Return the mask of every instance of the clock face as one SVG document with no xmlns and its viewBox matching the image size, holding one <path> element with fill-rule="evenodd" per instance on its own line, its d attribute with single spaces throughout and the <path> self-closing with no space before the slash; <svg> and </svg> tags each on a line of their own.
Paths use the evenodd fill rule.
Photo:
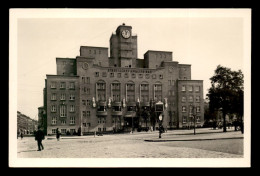
<svg viewBox="0 0 260 176">
<path fill-rule="evenodd" d="M 86 70 L 88 67 L 88 63 L 86 62 L 84 62 L 82 66 L 82 68 Z"/>
<path fill-rule="evenodd" d="M 122 36 L 125 38 L 129 38 L 130 36 L 130 31 L 128 30 L 123 30 L 122 32 Z"/>
</svg>

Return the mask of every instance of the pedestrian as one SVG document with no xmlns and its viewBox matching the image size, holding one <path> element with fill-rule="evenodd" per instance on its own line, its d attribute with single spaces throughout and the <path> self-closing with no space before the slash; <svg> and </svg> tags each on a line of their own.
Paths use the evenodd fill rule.
<svg viewBox="0 0 260 176">
<path fill-rule="evenodd" d="M 35 135 L 35 140 L 37 141 L 38 149 L 37 151 L 40 151 L 44 149 L 42 142 L 43 139 L 44 141 L 45 137 L 45 136 L 43 132 L 39 126 L 38 129 L 38 130 Z"/>
<path fill-rule="evenodd" d="M 23 139 L 23 132 L 21 132 L 21 139 Z"/>
<path fill-rule="evenodd" d="M 61 132 L 60 133 L 59 128 L 57 128 L 56 131 L 56 136 L 58 142 L 60 140 Z"/>
</svg>

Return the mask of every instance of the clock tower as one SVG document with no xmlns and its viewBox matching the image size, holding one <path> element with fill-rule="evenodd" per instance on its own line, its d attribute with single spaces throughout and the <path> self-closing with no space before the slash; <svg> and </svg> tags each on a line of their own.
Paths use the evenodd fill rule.
<svg viewBox="0 0 260 176">
<path fill-rule="evenodd" d="M 123 23 L 122 25 L 118 26 L 118 27 L 115 34 L 112 34 L 111 38 L 110 39 L 110 57 L 111 59 L 110 66 L 119 67 L 123 67 L 134 68 L 136 67 L 137 49 L 137 36 L 132 34 L 132 28 L 131 26 L 127 26 Z"/>
</svg>

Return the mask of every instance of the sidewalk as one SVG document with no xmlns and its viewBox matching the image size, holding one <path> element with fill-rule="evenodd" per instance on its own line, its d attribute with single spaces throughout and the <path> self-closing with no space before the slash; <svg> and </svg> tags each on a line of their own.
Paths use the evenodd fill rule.
<svg viewBox="0 0 260 176">
<path fill-rule="evenodd" d="M 149 142 L 157 142 L 184 141 L 194 141 L 211 140 L 215 140 L 234 139 L 243 139 L 244 137 L 244 135 L 240 132 L 242 131 L 234 131 L 234 129 L 227 129 L 227 132 L 223 132 L 223 129 L 215 129 L 217 130 L 210 129 L 206 128 L 208 129 L 196 129 L 196 131 L 195 136 L 193 129 L 191 130 L 183 130 L 167 131 L 166 133 L 162 133 L 162 138 L 159 138 L 159 132 L 157 137 L 146 138 L 144 141 Z"/>
</svg>

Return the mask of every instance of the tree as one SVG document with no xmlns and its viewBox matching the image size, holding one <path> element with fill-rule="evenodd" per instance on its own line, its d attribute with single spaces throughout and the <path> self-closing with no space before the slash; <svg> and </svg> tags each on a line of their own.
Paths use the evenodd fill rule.
<svg viewBox="0 0 260 176">
<path fill-rule="evenodd" d="M 231 114 L 234 113 L 239 114 L 242 118 L 243 114 L 243 75 L 241 71 L 242 70 L 235 71 L 231 71 L 231 69 L 218 65 L 216 70 L 214 76 L 210 78 L 211 82 L 211 89 L 210 87 L 209 92 L 207 95 L 210 101 L 209 104 L 210 111 L 213 112 L 217 110 L 221 110 L 223 115 L 223 132 L 226 132 L 226 124 L 225 117 L 227 114 Z"/>
</svg>

